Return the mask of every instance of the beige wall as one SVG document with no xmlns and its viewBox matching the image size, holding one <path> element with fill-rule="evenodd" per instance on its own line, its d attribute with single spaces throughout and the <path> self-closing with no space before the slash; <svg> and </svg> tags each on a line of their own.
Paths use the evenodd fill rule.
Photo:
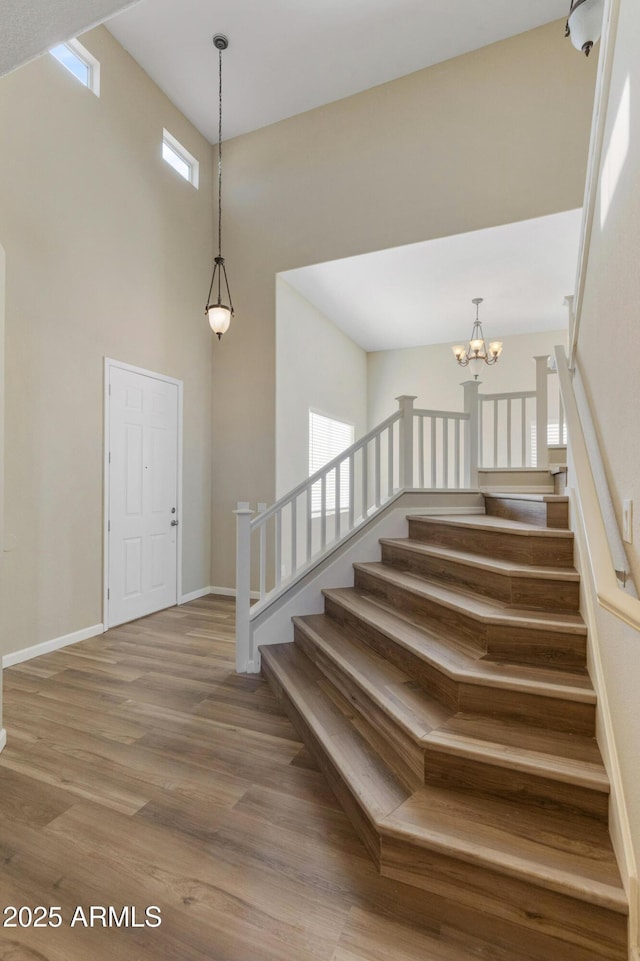
<svg viewBox="0 0 640 961">
<path fill-rule="evenodd" d="M 212 149 L 107 32 L 100 27 L 81 39 L 102 64 L 100 99 L 84 88 L 48 54 L 0 80 L 0 128 L 5 132 L 0 158 L 0 238 L 7 255 L 6 364 L 6 535 L 16 546 L 6 557 L 2 609 L 2 649 L 4 654 L 102 622 L 103 356 L 107 356 L 184 380 L 184 592 L 210 585 L 211 428 L 211 335 L 203 315 L 212 255 Z M 163 125 L 201 161 L 200 191 L 180 179 L 160 158 Z"/>
<path fill-rule="evenodd" d="M 277 279 L 276 370 L 276 497 L 285 494 L 309 475 L 309 410 L 313 409 L 325 415 L 354 424 L 356 438 L 367 432 L 367 356 L 364 350 L 343 333 L 337 326 L 282 279 Z"/>
<path fill-rule="evenodd" d="M 563 23 L 557 22 L 230 141 L 225 158 L 226 255 L 236 312 L 233 328 L 214 349 L 214 479 L 212 575 L 215 584 L 230 586 L 234 583 L 234 555 L 226 548 L 234 535 L 232 510 L 237 500 L 272 501 L 275 491 L 275 275 L 282 270 L 571 209 L 581 205 L 596 64 L 574 55 L 563 37 Z"/>
<path fill-rule="evenodd" d="M 449 343 L 398 350 L 368 353 L 369 393 L 369 427 L 380 422 L 397 408 L 394 398 L 401 394 L 416 395 L 415 407 L 456 410 L 463 410 L 463 392 L 460 383 L 473 378 L 473 370 L 457 366 Z M 536 381 L 534 355 L 552 354 L 554 345 L 566 343 L 566 331 L 548 331 L 509 337 L 504 336 L 504 351 L 498 363 L 491 367 L 482 366 L 479 372 L 481 394 L 535 389 Z M 490 331 L 492 338 L 502 337 L 501 331 Z"/>
<path fill-rule="evenodd" d="M 577 360 L 589 397 L 617 513 L 620 520 L 623 497 L 635 500 L 634 545 L 626 545 L 636 582 L 640 585 L 640 432 L 638 424 L 640 389 L 640 272 L 638 266 L 640 247 L 640 65 L 636 41 L 640 33 L 640 8 L 635 0 L 621 0 L 619 23 L 596 210 L 578 344 Z M 640 865 L 640 767 L 637 760 L 640 741 L 640 698 L 637 691 L 640 674 L 640 634 L 600 609 L 598 613 L 603 665 L 635 845 L 635 858 Z"/>
</svg>

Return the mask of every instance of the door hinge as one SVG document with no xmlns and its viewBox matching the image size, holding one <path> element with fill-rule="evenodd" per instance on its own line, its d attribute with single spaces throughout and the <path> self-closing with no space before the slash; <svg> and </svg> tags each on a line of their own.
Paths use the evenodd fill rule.
<svg viewBox="0 0 640 961">
<path fill-rule="evenodd" d="M 107 592 L 107 600 L 110 600 L 110 589 L 108 589 Z"/>
<path fill-rule="evenodd" d="M 111 394 L 111 384 L 109 384 L 108 387 L 108 392 L 110 396 Z"/>
<path fill-rule="evenodd" d="M 110 532 L 111 528 L 110 519 L 108 522 L 108 532 Z"/>
<path fill-rule="evenodd" d="M 111 461 L 111 453 L 109 450 L 108 457 L 108 462 L 110 465 Z"/>
</svg>

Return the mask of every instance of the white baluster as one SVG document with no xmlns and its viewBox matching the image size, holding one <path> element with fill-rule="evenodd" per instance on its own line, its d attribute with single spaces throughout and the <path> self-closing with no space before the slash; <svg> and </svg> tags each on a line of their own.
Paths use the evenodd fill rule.
<svg viewBox="0 0 640 961">
<path fill-rule="evenodd" d="M 526 407 L 527 399 L 523 397 L 521 400 L 521 445 L 522 465 L 523 467 L 527 466 L 527 456 L 526 452 L 527 446 L 527 428 Z"/>
<path fill-rule="evenodd" d="M 291 574 L 292 578 L 296 572 L 297 566 L 297 499 L 293 498 L 291 502 Z"/>
<path fill-rule="evenodd" d="M 374 446 L 374 474 L 375 496 L 375 505 L 377 509 L 381 504 L 381 462 L 380 439 L 380 434 L 376 434 Z"/>
<path fill-rule="evenodd" d="M 437 425 L 435 416 L 431 416 L 431 428 L 430 432 L 431 446 L 431 488 L 435 489 L 437 485 L 437 442 L 436 429 Z"/>
<path fill-rule="evenodd" d="M 443 416 L 442 421 L 443 449 L 443 486 L 446 490 L 449 486 L 449 419 Z"/>
<path fill-rule="evenodd" d="M 536 466 L 540 468 L 547 468 L 549 463 L 548 446 L 548 355 L 534 357 L 536 364 L 536 445 L 537 457 Z"/>
<path fill-rule="evenodd" d="M 321 551 L 325 551 L 327 540 L 327 499 L 326 495 L 327 481 L 327 475 L 323 473 L 321 480 Z"/>
<path fill-rule="evenodd" d="M 275 515 L 275 584 L 277 588 L 280 584 L 282 579 L 282 511 L 278 510 Z"/>
<path fill-rule="evenodd" d="M 240 507 L 234 512 L 236 516 L 236 669 L 240 674 L 247 671 L 251 660 L 250 607 L 251 536 L 251 518 L 254 512 L 247 507 Z"/>
<path fill-rule="evenodd" d="M 462 486 L 461 479 L 460 438 L 460 420 L 456 418 L 455 423 L 454 452 L 454 487 L 459 488 Z"/>
<path fill-rule="evenodd" d="M 353 454 L 351 454 L 348 460 L 349 480 L 349 486 L 348 529 L 351 530 L 355 525 L 355 459 Z"/>
<path fill-rule="evenodd" d="M 418 419 L 418 458 L 419 484 L 420 488 L 424 488 L 425 484 L 424 445 L 424 416 L 420 415 Z"/>
<path fill-rule="evenodd" d="M 482 440 L 483 428 L 482 419 L 483 405 L 479 396 L 480 381 L 471 380 L 463 383 L 464 399 L 464 410 L 469 416 L 465 437 L 465 452 L 466 486 L 473 489 L 478 486 L 478 468 L 482 462 Z"/>
<path fill-rule="evenodd" d="M 507 465 L 510 469 L 512 466 L 512 440 L 511 436 L 512 428 L 512 398 L 508 398 L 507 401 Z"/>
<path fill-rule="evenodd" d="M 399 427 L 399 488 L 409 489 L 414 487 L 413 471 L 414 467 L 414 429 L 413 414 L 415 395 L 402 395 L 396 398 L 402 415 Z M 393 475 L 389 491 L 390 497 L 393 489 Z"/>
<path fill-rule="evenodd" d="M 312 489 L 311 485 L 307 490 L 306 495 L 306 552 L 307 562 L 311 561 L 313 542 L 312 511 Z"/>
<path fill-rule="evenodd" d="M 362 450 L 362 516 L 363 520 L 367 518 L 368 512 L 368 444 L 365 444 Z"/>
</svg>

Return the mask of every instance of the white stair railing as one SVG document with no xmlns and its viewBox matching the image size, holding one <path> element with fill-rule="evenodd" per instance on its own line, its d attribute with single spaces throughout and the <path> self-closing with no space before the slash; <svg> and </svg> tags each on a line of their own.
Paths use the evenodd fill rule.
<svg viewBox="0 0 640 961">
<path fill-rule="evenodd" d="M 464 383 L 464 411 L 414 409 L 415 396 L 398 396 L 398 410 L 302 483 L 257 515 L 245 504 L 238 505 L 236 578 L 237 670 L 247 670 L 251 639 L 251 621 L 306 574 L 400 493 L 409 490 L 466 490 L 477 488 L 479 466 L 516 466 L 512 438 L 516 422 L 520 425 L 520 466 L 529 466 L 531 447 L 531 423 L 537 424 L 543 441 L 543 460 L 547 464 L 547 357 L 536 358 L 537 390 L 497 394 L 479 394 L 479 381 L 471 380 Z M 493 464 L 485 465 L 488 412 L 493 404 Z M 499 431 L 505 431 L 505 441 L 498 441 Z M 257 603 L 251 609 L 251 599 L 257 596 Z M 541 416 L 544 420 L 544 430 L 540 429 Z"/>
</svg>

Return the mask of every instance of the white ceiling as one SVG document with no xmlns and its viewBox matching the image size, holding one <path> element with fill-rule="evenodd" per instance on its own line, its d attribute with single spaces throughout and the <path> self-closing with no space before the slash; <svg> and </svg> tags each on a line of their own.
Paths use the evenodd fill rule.
<svg viewBox="0 0 640 961">
<path fill-rule="evenodd" d="M 80 34 L 136 0 L 0 0 L 0 77 L 41 54 L 58 43 Z"/>
<path fill-rule="evenodd" d="M 258 128 L 566 16 L 568 0 L 344 0 L 216 0 L 143 0 L 108 23 L 109 30 L 210 142 L 217 142 L 217 54 L 210 40 L 215 32 L 227 34 L 230 47 L 224 54 L 224 139 Z"/>
<path fill-rule="evenodd" d="M 373 351 L 468 340 L 475 314 L 472 298 L 484 297 L 479 313 L 487 339 L 505 339 L 514 334 L 564 328 L 567 324 L 567 311 L 562 302 L 574 288 L 582 210 L 573 210 L 540 218 L 287 271 L 279 275 L 365 350 Z"/>
</svg>

